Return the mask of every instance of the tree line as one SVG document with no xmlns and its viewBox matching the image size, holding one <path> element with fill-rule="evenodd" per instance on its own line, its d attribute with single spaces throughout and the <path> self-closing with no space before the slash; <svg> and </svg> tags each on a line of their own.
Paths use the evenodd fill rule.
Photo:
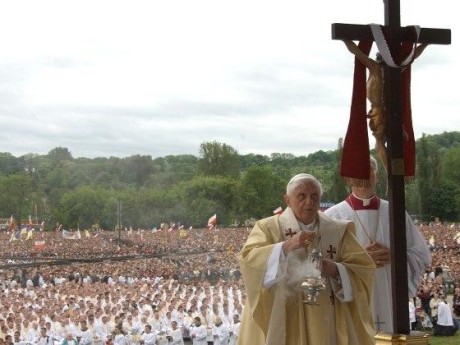
<svg viewBox="0 0 460 345">
<path fill-rule="evenodd" d="M 348 194 L 349 190 L 339 175 L 341 144 L 340 139 L 336 150 L 320 151 L 304 156 L 297 156 L 287 153 L 273 153 L 269 156 L 256 154 L 241 155 L 231 146 L 218 142 L 204 142 L 200 145 L 199 156 L 189 155 L 171 155 L 157 158 L 147 155 L 135 155 L 124 158 L 73 158 L 68 148 L 56 147 L 44 156 L 31 153 L 18 157 L 6 152 L 0 154 L 0 218 L 7 219 L 12 215 L 17 219 L 28 219 L 29 215 L 40 223 L 44 221 L 47 228 L 52 228 L 57 223 L 63 224 L 64 228 L 82 228 L 100 227 L 106 229 L 115 229 L 118 225 L 136 228 L 151 228 L 162 223 L 179 222 L 187 226 L 204 227 L 210 215 L 217 214 L 219 226 L 241 224 L 249 218 L 259 219 L 268 216 L 279 206 L 284 206 L 283 197 L 287 181 L 294 175 L 301 172 L 311 173 L 322 182 L 324 190 L 323 201 L 335 203 L 341 201 Z M 406 185 L 406 207 L 409 213 L 422 220 L 429 221 L 437 217 L 446 221 L 458 221 L 460 214 L 460 132 L 445 132 L 438 135 L 423 135 L 417 142 L 417 165 L 415 182 Z M 380 169 L 381 173 L 378 188 L 379 195 L 386 198 L 386 178 L 384 170 Z"/>
</svg>

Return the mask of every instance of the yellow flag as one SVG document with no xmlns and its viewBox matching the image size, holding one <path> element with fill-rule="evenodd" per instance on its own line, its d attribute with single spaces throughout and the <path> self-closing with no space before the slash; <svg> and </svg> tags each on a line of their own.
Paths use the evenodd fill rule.
<svg viewBox="0 0 460 345">
<path fill-rule="evenodd" d="M 28 231 L 27 235 L 26 240 L 33 239 L 34 235 L 34 229 L 32 229 Z"/>
</svg>

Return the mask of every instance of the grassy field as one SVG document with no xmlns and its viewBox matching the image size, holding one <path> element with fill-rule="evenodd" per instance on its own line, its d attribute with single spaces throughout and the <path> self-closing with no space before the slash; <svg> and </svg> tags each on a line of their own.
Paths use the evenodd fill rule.
<svg viewBox="0 0 460 345">
<path fill-rule="evenodd" d="M 460 343 L 460 332 L 457 332 L 455 336 L 451 337 L 442 337 L 436 336 L 438 337 L 432 336 L 430 334 L 429 340 L 429 344 L 432 345 L 459 345 Z"/>
</svg>

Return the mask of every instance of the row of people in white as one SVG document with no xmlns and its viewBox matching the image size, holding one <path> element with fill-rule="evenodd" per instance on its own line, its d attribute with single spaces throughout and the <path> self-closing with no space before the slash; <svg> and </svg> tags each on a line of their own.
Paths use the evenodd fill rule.
<svg viewBox="0 0 460 345">
<path fill-rule="evenodd" d="M 99 320 L 102 314 L 108 315 L 113 323 L 114 317 L 122 312 L 126 314 L 132 313 L 133 317 L 141 318 L 142 314 L 146 316 L 149 323 L 153 313 L 152 304 L 156 306 L 163 315 L 168 311 L 172 312 L 169 318 L 180 321 L 185 310 L 192 309 L 192 315 L 197 314 L 205 306 L 208 320 L 217 315 L 221 317 L 224 323 L 231 324 L 233 313 L 241 314 L 244 301 L 240 294 L 233 286 L 229 288 L 204 286 L 196 288 L 187 287 L 176 283 L 165 282 L 161 285 L 154 286 L 156 290 L 161 288 L 170 291 L 165 295 L 151 293 L 149 297 L 147 286 L 139 285 L 140 290 L 147 291 L 135 296 L 131 295 L 130 301 L 136 300 L 138 303 L 134 308 L 130 303 L 128 311 L 124 311 L 129 297 L 124 295 L 122 291 L 112 292 L 101 299 L 102 294 L 96 295 L 89 294 L 85 296 L 75 297 L 57 292 L 51 292 L 46 289 L 37 291 L 27 289 L 11 290 L 6 293 L 8 298 L 17 301 L 15 308 L 11 304 L 8 309 L 2 308 L 0 318 L 6 319 L 11 312 L 16 313 L 14 324 L 21 323 L 31 316 L 35 315 L 35 321 L 44 316 L 46 321 L 50 320 L 49 315 L 53 314 L 58 318 L 65 314 L 88 314 L 89 311 L 96 314 Z M 34 319 L 29 319 L 30 328 Z M 12 331 L 20 328 L 13 325 Z M 17 313 L 20 309 L 25 312 Z M 26 327 L 21 327 L 23 332 Z M 54 318 L 53 322 L 58 322 Z"/>
<path fill-rule="evenodd" d="M 126 336 L 123 332 L 121 325 L 117 325 L 112 332 L 102 331 L 103 327 L 88 328 L 87 322 L 83 320 L 79 323 L 80 329 L 71 331 L 68 329 L 62 328 L 66 335 L 60 336 L 45 327 L 40 328 L 40 334 L 33 339 L 27 340 L 21 337 L 19 330 L 14 333 L 14 341 L 15 345 L 71 345 L 74 340 L 80 345 L 97 345 L 110 344 L 111 340 L 116 345 L 184 345 L 183 340 L 186 334 L 198 345 L 203 338 L 206 343 L 210 339 L 217 345 L 226 344 L 235 345 L 239 334 L 240 323 L 239 316 L 235 315 L 234 322 L 230 325 L 223 323 L 221 317 L 216 317 L 214 325 L 203 325 L 199 316 L 195 316 L 192 323 L 180 327 L 177 321 L 173 320 L 168 328 L 163 325 L 159 328 L 155 328 L 150 324 L 144 324 L 142 330 L 129 330 Z"/>
<path fill-rule="evenodd" d="M 218 317 L 229 327 L 233 325 L 234 319 L 227 313 L 219 312 L 218 308 L 207 308 L 202 304 L 200 312 L 190 310 L 185 313 L 181 307 L 168 311 L 164 315 L 158 310 L 155 311 L 152 318 L 147 318 L 148 313 L 140 315 L 137 313 L 129 313 L 122 318 L 118 315 L 104 314 L 100 316 L 96 313 L 87 315 L 79 314 L 79 310 L 74 310 L 71 317 L 67 317 L 63 315 L 54 318 L 54 321 L 45 315 L 41 315 L 39 322 L 35 321 L 29 323 L 26 318 L 19 331 L 22 339 L 30 343 L 39 335 L 39 326 L 46 325 L 48 335 L 59 342 L 63 340 L 69 332 L 75 337 L 81 332 L 81 322 L 85 321 L 87 329 L 92 332 L 94 338 L 104 339 L 109 334 L 113 333 L 116 324 L 122 323 L 123 330 L 132 334 L 137 334 L 141 333 L 145 324 L 150 324 L 155 332 L 164 332 L 171 327 L 172 321 L 176 321 L 178 325 L 184 332 L 186 336 L 189 328 L 193 322 L 193 317 L 200 316 L 206 328 L 212 327 Z M 15 330 L 14 324 L 11 329 L 11 336 Z M 82 315 L 84 320 L 79 319 Z M 212 342 L 212 335 L 209 337 Z"/>
<path fill-rule="evenodd" d="M 219 316 L 216 318 L 216 322 L 211 329 L 204 326 L 201 322 L 201 317 L 195 317 L 193 326 L 190 327 L 190 338 L 192 339 L 193 345 L 207 345 L 209 341 L 216 345 L 236 345 L 238 339 L 240 327 L 240 322 L 238 317 L 233 325 L 229 326 L 222 322 Z M 211 340 L 208 339 L 211 334 Z"/>
</svg>

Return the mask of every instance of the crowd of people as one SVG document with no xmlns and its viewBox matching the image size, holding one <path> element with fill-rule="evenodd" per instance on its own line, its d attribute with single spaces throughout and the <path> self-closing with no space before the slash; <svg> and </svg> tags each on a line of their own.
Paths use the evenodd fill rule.
<svg viewBox="0 0 460 345">
<path fill-rule="evenodd" d="M 63 237 L 61 232 L 37 231 L 32 238 L 11 241 L 11 232 L 0 232 L 0 243 L 4 249 L 0 255 L 1 266 L 0 279 L 0 344 L 36 344 L 40 345 L 63 344 L 142 344 L 182 344 L 184 340 L 203 338 L 202 344 L 236 344 L 246 296 L 237 256 L 247 239 L 251 229 L 247 228 L 172 230 L 128 230 L 120 233 L 102 230 L 83 232 L 81 238 L 69 239 Z M 431 223 L 417 225 L 430 247 L 433 264 L 427 270 L 420 285 L 416 306 L 436 322 L 437 300 L 446 294 L 446 286 L 438 267 L 449 267 L 456 284 L 451 305 L 460 317 L 460 263 L 457 256 L 460 249 L 459 227 L 454 224 Z M 42 242 L 38 248 L 35 242 Z"/>
<path fill-rule="evenodd" d="M 451 317 L 452 313 L 458 319 L 460 319 L 460 262 L 459 258 L 460 248 L 460 228 L 454 224 L 444 225 L 438 221 L 427 224 L 421 224 L 419 228 L 421 232 L 427 240 L 429 245 L 432 259 L 433 268 L 429 268 L 420 286 L 417 294 L 417 298 L 420 303 L 417 313 L 420 325 L 427 328 L 433 328 L 434 334 L 441 333 L 438 335 L 449 335 L 453 329 L 458 328 L 458 323 L 455 319 Z M 454 328 L 445 328 L 444 323 L 455 324 Z M 450 295 L 451 299 L 446 298 Z"/>
<path fill-rule="evenodd" d="M 0 275 L 0 285 L 2 289 L 0 320 L 0 339 L 17 343 L 15 335 L 24 343 L 45 345 L 39 331 L 45 326 L 46 339 L 59 344 L 76 340 L 81 344 L 97 343 L 138 344 L 181 344 L 184 339 L 195 338 L 205 335 L 204 341 L 226 344 L 236 342 L 245 295 L 236 259 L 236 251 L 243 243 L 247 229 L 222 229 L 210 231 L 206 229 L 188 230 L 186 234 L 178 230 L 166 231 L 126 231 L 119 233 L 107 231 L 99 231 L 73 239 L 64 238 L 60 232 L 37 232 L 33 239 L 12 241 L 9 233 L 0 233 L 0 241 L 6 250 L 2 252 L 2 269 Z M 35 243 L 45 241 L 45 245 L 37 249 Z M 143 334 L 151 334 L 147 339 L 143 339 Z M 34 265 L 39 267 L 20 267 Z"/>
<path fill-rule="evenodd" d="M 88 237 L 84 236 L 79 239 L 64 239 L 59 232 L 41 232 L 37 233 L 34 240 L 14 241 L 8 241 L 8 234 L 0 234 L 0 240 L 8 250 L 0 254 L 2 264 L 6 264 L 34 262 L 46 262 L 51 263 L 59 261 L 71 263 L 75 260 L 94 262 L 100 260 L 110 261 L 112 264 L 102 264 L 101 268 L 107 266 L 106 274 L 145 277 L 156 277 L 173 278 L 186 282 L 197 280 L 206 280 L 215 281 L 219 278 L 228 279 L 239 276 L 235 253 L 243 244 L 248 229 L 221 229 L 211 232 L 205 229 L 194 229 L 187 232 L 182 238 L 179 231 L 146 231 L 122 232 L 120 236 L 114 231 L 99 231 Z M 58 276 L 68 276 L 68 268 L 65 264 L 47 267 L 43 274 L 48 281 Z M 133 266 L 113 263 L 124 258 L 135 258 L 142 263 Z M 37 248 L 34 243 L 45 241 L 44 247 Z M 80 264 L 80 271 L 86 270 L 86 264 Z M 88 275 L 94 274 L 90 269 Z"/>
<path fill-rule="evenodd" d="M 443 224 L 440 222 L 433 222 L 429 223 L 423 223 L 419 225 L 419 229 L 426 239 L 430 248 L 432 260 L 432 267 L 444 267 L 449 268 L 450 272 L 457 284 L 460 279 L 460 224 L 451 223 L 449 224 Z"/>
<path fill-rule="evenodd" d="M 174 344 L 182 344 L 184 338 L 193 338 L 199 326 L 204 326 L 206 337 L 212 341 L 220 336 L 235 340 L 238 335 L 239 320 L 245 296 L 237 283 L 220 281 L 213 285 L 208 282 L 200 282 L 185 284 L 173 279 L 132 277 L 126 281 L 120 276 L 107 283 L 101 281 L 93 282 L 88 276 L 80 280 L 65 280 L 54 285 L 46 283 L 46 278 L 39 288 L 33 286 L 21 287 L 2 279 L 3 291 L 0 310 L 0 335 L 7 344 L 9 338 L 13 343 L 30 344 L 45 344 L 61 344 L 65 341 L 77 340 L 81 344 L 170 344 L 169 339 L 175 339 Z M 96 264 L 92 266 L 93 271 L 99 270 Z M 136 265 L 132 261 L 123 264 Z"/>
</svg>

